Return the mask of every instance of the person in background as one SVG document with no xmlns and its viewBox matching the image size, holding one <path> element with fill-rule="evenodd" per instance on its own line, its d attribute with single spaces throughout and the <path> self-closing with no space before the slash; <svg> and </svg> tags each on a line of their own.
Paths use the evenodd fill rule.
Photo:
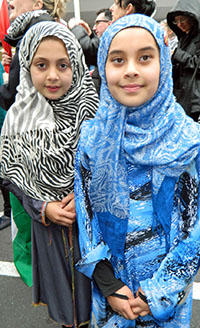
<svg viewBox="0 0 200 328">
<path fill-rule="evenodd" d="M 99 38 L 90 27 L 88 23 L 83 20 L 78 21 L 74 18 L 71 18 L 68 22 L 68 27 L 72 32 L 75 36 L 79 42 L 83 50 L 83 52 L 85 56 L 86 63 L 89 69 L 90 69 L 91 66 L 96 66 L 97 64 L 97 54 L 99 42 Z"/>
<path fill-rule="evenodd" d="M 104 32 L 111 23 L 112 19 L 112 15 L 110 10 L 107 8 L 105 9 L 100 9 L 97 13 L 97 15 L 94 26 L 93 25 L 93 30 L 99 38 L 101 38 Z M 98 94 L 100 93 L 100 88 L 101 80 L 99 75 L 98 68 L 96 65 L 93 70 L 91 72 L 92 79 L 94 83 Z"/>
<path fill-rule="evenodd" d="M 33 280 L 33 301 L 34 305 L 47 304 L 50 318 L 64 327 L 87 327 L 90 319 L 90 281 L 80 273 L 75 270 L 74 265 L 79 258 L 78 232 L 76 223 L 75 204 L 73 191 L 74 187 L 74 159 L 82 122 L 94 117 L 98 104 L 98 97 L 94 87 L 80 46 L 72 33 L 63 25 L 59 23 L 46 21 L 38 23 L 29 28 L 20 44 L 19 56 L 20 62 L 20 83 L 17 90 L 16 100 L 7 113 L 2 129 L 1 140 L 1 149 L 2 157 L 1 174 L 9 189 L 20 201 L 32 220 L 32 258 Z"/>
<path fill-rule="evenodd" d="M 82 20 L 79 22 L 73 18 L 68 21 L 68 26 L 74 34 L 80 43 L 84 52 L 87 64 L 90 69 L 91 75 L 97 91 L 99 95 L 100 85 L 100 78 L 98 73 L 97 62 L 97 53 L 98 49 L 99 41 L 103 33 L 110 24 L 111 24 L 112 16 L 109 8 L 104 8 L 97 11 L 96 16 L 95 23 L 92 31 L 88 24 Z"/>
<path fill-rule="evenodd" d="M 167 34 L 169 42 L 169 45 L 171 50 L 171 54 L 172 56 L 174 52 L 177 47 L 178 43 L 178 39 L 176 35 L 169 27 L 167 23 L 167 20 L 165 19 L 160 22 L 161 25 L 165 30 Z"/>
<path fill-rule="evenodd" d="M 3 198 L 3 203 L 4 213 L 0 218 L 0 230 L 2 230 L 7 227 L 10 226 L 11 222 L 11 208 L 9 196 L 9 193 L 6 188 L 5 188 L 1 185 L 2 181 L 2 179 L 0 179 L 0 186 Z M 5 71 L 2 62 L 0 62 L 0 85 L 3 85 L 4 83 L 4 77 Z M 1 106 L 0 108 L 0 133 L 3 124 L 6 113 L 6 112 Z"/>
<path fill-rule="evenodd" d="M 197 0 L 178 0 L 172 9 L 167 15 L 167 22 L 169 26 L 178 38 L 178 45 L 172 56 L 173 70 L 174 93 L 178 102 L 182 105 L 188 115 L 198 122 L 200 114 L 200 38 L 200 2 Z"/>
<path fill-rule="evenodd" d="M 155 14 L 156 10 L 156 4 L 155 0 L 114 0 L 114 4 L 110 7 L 110 11 L 112 12 L 112 20 L 114 21 L 124 16 L 129 14 L 138 13 L 143 14 L 148 16 L 152 16 Z"/>
<path fill-rule="evenodd" d="M 94 27 L 93 25 L 93 30 L 100 39 L 102 35 L 107 28 L 111 23 L 112 19 L 112 15 L 110 10 L 107 8 L 105 9 L 101 9 L 96 13 L 97 17 L 96 16 Z"/>
<path fill-rule="evenodd" d="M 122 328 L 140 327 L 189 328 L 192 308 L 192 283 L 199 269 L 200 239 L 200 194 L 199 190 L 200 176 L 200 125 L 186 115 L 183 108 L 175 100 L 173 89 L 171 55 L 165 32 L 159 23 L 146 15 L 135 14 L 122 17 L 108 27 L 101 39 L 98 54 L 98 66 L 102 81 L 100 103 L 94 119 L 85 123 L 82 127 L 75 165 L 75 199 L 77 220 L 80 232 L 79 239 L 82 258 L 77 264 L 77 269 L 92 280 L 92 318 L 91 327 Z"/>
</svg>

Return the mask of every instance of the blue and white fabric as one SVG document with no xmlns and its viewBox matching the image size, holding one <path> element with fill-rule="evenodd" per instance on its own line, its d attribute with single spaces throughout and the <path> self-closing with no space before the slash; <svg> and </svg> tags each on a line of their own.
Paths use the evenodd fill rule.
<svg viewBox="0 0 200 328">
<path fill-rule="evenodd" d="M 143 15 L 133 14 L 119 19 L 106 30 L 101 39 L 98 55 L 98 66 L 102 81 L 99 106 L 95 119 L 85 124 L 82 129 L 75 171 L 75 183 L 77 218 L 80 231 L 80 244 L 83 259 L 76 265 L 80 271 L 91 277 L 96 264 L 105 257 L 111 261 L 117 278 L 125 282 L 135 294 L 140 285 L 147 296 L 152 315 L 133 321 L 128 321 L 119 316 L 110 309 L 106 301 L 94 285 L 93 296 L 93 314 L 98 327 L 183 327 L 189 327 L 191 308 L 191 289 L 189 285 L 192 281 L 199 265 L 200 243 L 199 239 L 200 227 L 198 206 L 200 126 L 187 116 L 173 96 L 170 52 L 163 29 L 156 21 Z M 120 30 L 134 26 L 145 28 L 154 36 L 160 50 L 160 80 L 157 92 L 145 103 L 138 107 L 126 107 L 118 103 L 111 95 L 106 82 L 105 67 L 108 51 L 113 38 Z"/>
</svg>

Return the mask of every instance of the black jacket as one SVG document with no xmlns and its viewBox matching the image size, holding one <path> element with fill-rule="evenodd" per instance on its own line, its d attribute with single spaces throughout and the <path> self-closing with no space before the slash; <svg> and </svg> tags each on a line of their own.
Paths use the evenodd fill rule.
<svg viewBox="0 0 200 328">
<path fill-rule="evenodd" d="M 20 69 L 18 53 L 20 44 L 20 42 L 24 34 L 20 35 L 15 39 L 12 39 L 7 36 L 5 37 L 5 41 L 13 47 L 16 47 L 16 51 L 11 63 L 9 73 L 9 78 L 8 83 L 1 86 L 0 89 L 0 105 L 4 110 L 8 110 L 13 103 L 14 103 L 16 94 L 17 93 L 16 89 L 19 83 L 19 73 Z M 26 31 L 32 26 L 37 23 L 41 21 L 53 21 L 53 19 L 50 15 L 46 14 L 45 14 L 38 17 L 32 19 L 31 24 L 27 25 Z"/>
<path fill-rule="evenodd" d="M 200 61 L 199 64 L 199 68 L 195 77 L 192 87 L 191 91 L 188 91 L 193 74 L 195 69 L 197 65 L 200 60 L 200 4 L 199 0 L 179 0 L 176 4 L 174 8 L 168 13 L 167 17 L 167 21 L 170 28 L 175 32 L 177 36 L 179 41 L 178 46 L 174 53 L 172 57 L 173 71 L 174 90 L 174 94 L 178 97 L 178 90 L 181 90 L 186 93 L 190 92 L 189 96 L 191 101 L 189 112 L 185 111 L 191 116 L 200 113 Z M 191 17 L 194 23 L 194 24 L 190 32 L 187 34 L 181 31 L 178 26 L 174 22 L 174 18 L 178 15 L 187 15 Z"/>
<path fill-rule="evenodd" d="M 83 26 L 79 25 L 77 25 L 71 30 L 79 42 L 82 48 L 83 52 L 84 53 L 87 66 L 89 67 L 92 65 L 97 66 L 97 53 L 100 39 L 92 32 L 93 33 L 89 36 L 87 32 Z"/>
</svg>

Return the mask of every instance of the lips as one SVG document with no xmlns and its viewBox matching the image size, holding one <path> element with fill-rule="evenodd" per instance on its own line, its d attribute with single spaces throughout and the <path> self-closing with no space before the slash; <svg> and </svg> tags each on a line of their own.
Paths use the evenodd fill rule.
<svg viewBox="0 0 200 328">
<path fill-rule="evenodd" d="M 50 92 L 56 92 L 61 88 L 58 86 L 46 86 L 47 90 Z"/>
<path fill-rule="evenodd" d="M 135 92 L 139 91 L 142 87 L 142 85 L 138 84 L 127 84 L 120 87 L 122 88 L 122 89 L 128 92 Z"/>
</svg>

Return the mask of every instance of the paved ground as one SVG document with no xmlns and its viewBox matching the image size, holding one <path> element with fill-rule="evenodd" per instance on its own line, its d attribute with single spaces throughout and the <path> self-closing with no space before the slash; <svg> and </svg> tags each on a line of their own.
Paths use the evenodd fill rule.
<svg viewBox="0 0 200 328">
<path fill-rule="evenodd" d="M 48 317 L 48 313 L 46 307 L 34 307 L 31 303 L 31 289 L 24 284 L 19 277 L 12 277 L 7 275 L 4 271 L 5 262 L 9 262 L 10 268 L 14 268 L 13 263 L 12 248 L 10 227 L 0 231 L 0 328 L 55 328 L 60 326 L 52 322 Z M 195 285 L 195 297 L 199 299 L 193 301 L 193 311 L 191 324 L 191 328 L 200 328 L 200 273 L 195 280 L 199 284 Z M 0 193 L 0 211 L 2 211 L 2 199 Z M 9 274 L 11 275 L 12 271 L 8 270 Z M 13 270 L 14 275 L 17 273 Z"/>
</svg>

